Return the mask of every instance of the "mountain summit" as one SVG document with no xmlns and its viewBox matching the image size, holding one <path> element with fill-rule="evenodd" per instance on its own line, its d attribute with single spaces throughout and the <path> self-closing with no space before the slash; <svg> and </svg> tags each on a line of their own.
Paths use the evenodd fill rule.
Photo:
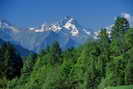
<svg viewBox="0 0 133 89">
<path fill-rule="evenodd" d="M 77 36 L 79 34 L 79 30 L 81 30 L 81 26 L 79 26 L 75 18 L 69 16 L 65 17 L 62 21 L 60 21 L 55 24 L 48 24 L 50 25 L 46 24 L 42 24 L 40 27 L 30 28 L 29 29 L 30 31 L 37 32 L 46 32 L 50 31 L 57 32 L 64 30 L 68 30 L 72 36 Z"/>
</svg>

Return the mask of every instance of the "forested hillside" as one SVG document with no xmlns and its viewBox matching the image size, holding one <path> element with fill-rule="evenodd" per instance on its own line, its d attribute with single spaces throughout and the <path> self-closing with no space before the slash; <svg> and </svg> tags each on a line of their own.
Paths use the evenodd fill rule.
<svg viewBox="0 0 133 89">
<path fill-rule="evenodd" d="M 60 48 L 60 46 L 57 41 L 51 46 L 44 50 L 42 50 L 42 52 L 38 54 L 34 54 L 27 57 L 22 58 L 13 50 L 12 46 L 10 47 L 7 43 L 1 46 L 0 51 L 0 85 L 1 89 L 103 89 L 108 87 L 112 87 L 124 85 L 133 85 L 133 28 L 130 27 L 128 22 L 125 18 L 119 17 L 118 17 L 115 22 L 110 34 L 109 34 L 107 29 L 103 28 L 100 32 L 96 40 L 90 40 L 83 45 L 77 48 L 74 48 L 68 49 L 64 51 Z"/>
</svg>

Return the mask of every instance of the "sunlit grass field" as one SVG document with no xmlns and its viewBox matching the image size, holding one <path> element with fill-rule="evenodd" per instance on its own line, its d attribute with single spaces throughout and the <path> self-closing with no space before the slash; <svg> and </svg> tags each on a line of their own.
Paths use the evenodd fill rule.
<svg viewBox="0 0 133 89">
<path fill-rule="evenodd" d="M 129 85 L 131 86 L 124 86 L 112 87 L 104 88 L 107 89 L 133 89 L 133 85 Z"/>
</svg>

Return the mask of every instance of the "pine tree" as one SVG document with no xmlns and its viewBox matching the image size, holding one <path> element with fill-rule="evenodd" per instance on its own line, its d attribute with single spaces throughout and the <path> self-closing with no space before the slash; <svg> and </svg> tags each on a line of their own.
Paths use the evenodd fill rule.
<svg viewBox="0 0 133 89">
<path fill-rule="evenodd" d="M 112 39 L 120 39 L 121 35 L 122 37 L 124 33 L 128 31 L 129 27 L 129 22 L 127 21 L 128 20 L 122 17 L 117 17 L 117 18 L 113 27 L 112 28 Z"/>
<path fill-rule="evenodd" d="M 128 31 L 129 27 L 129 22 L 127 21 L 128 20 L 122 17 L 118 17 L 115 22 L 114 26 L 112 28 L 111 37 L 112 41 L 111 45 L 112 53 L 116 53 L 113 55 L 119 55 L 125 52 L 126 48 L 125 45 L 125 41 L 124 36 L 127 31 Z"/>
<path fill-rule="evenodd" d="M 125 71 L 125 80 L 126 84 L 131 85 L 133 84 L 133 57 L 132 52 L 133 54 L 133 47 L 129 52 L 129 56 L 127 65 Z"/>
<path fill-rule="evenodd" d="M 8 42 L 6 43 L 4 43 L 0 48 L 0 55 L 1 53 L 0 57 L 1 55 L 0 59 L 1 63 L 0 62 L 1 70 L 0 71 L 2 75 L 6 77 L 7 79 L 11 79 L 17 76 L 20 76 L 21 72 L 22 65 L 22 61 L 21 57 L 17 54 L 15 48 L 12 46 L 14 45 L 12 45 Z"/>
<path fill-rule="evenodd" d="M 56 40 L 51 47 L 50 49 L 49 58 L 49 63 L 54 65 L 55 64 L 60 64 L 62 62 L 61 59 L 61 52 L 62 52 L 59 44 Z"/>
</svg>

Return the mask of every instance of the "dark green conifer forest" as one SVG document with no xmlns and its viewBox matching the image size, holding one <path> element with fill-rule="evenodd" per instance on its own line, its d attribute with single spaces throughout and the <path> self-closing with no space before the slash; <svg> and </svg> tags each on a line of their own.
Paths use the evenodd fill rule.
<svg viewBox="0 0 133 89">
<path fill-rule="evenodd" d="M 0 89 L 104 89 L 110 87 L 124 86 L 133 85 L 133 28 L 130 27 L 128 22 L 125 18 L 119 17 L 118 17 L 114 23 L 114 26 L 112 27 L 111 34 L 108 34 L 107 29 L 104 28 L 100 30 L 100 32 L 97 39 L 95 40 L 90 40 L 84 44 L 79 47 L 75 48 L 71 48 L 66 50 L 62 50 L 59 45 L 58 42 L 54 42 L 51 46 L 43 50 L 38 54 L 34 54 L 30 55 L 27 57 L 23 57 L 19 56 L 12 45 L 9 43 L 5 43 L 0 46 Z"/>
</svg>

